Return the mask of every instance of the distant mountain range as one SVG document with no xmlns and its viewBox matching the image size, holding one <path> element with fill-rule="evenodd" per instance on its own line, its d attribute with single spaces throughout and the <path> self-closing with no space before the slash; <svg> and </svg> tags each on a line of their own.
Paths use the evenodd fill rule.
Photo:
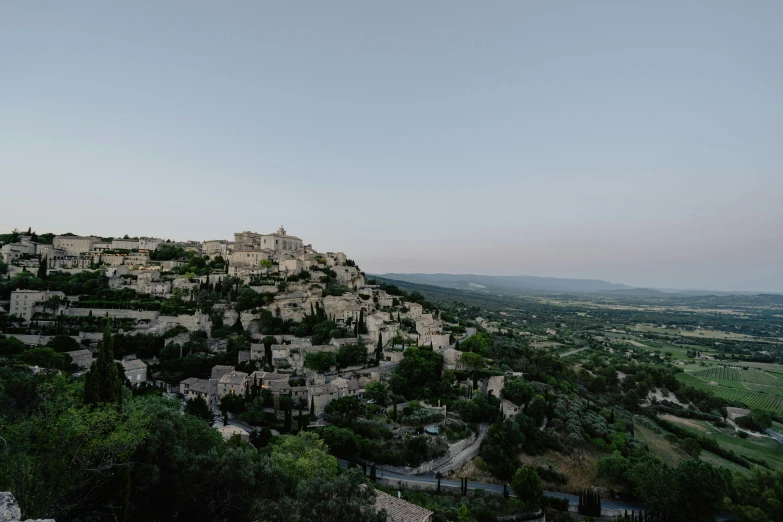
<svg viewBox="0 0 783 522">
<path fill-rule="evenodd" d="M 388 279 L 450 288 L 498 293 L 519 292 L 544 293 L 576 293 L 609 294 L 619 296 L 650 297 L 663 297 L 677 295 L 685 296 L 730 295 L 753 295 L 759 292 L 732 292 L 701 290 L 681 290 L 640 288 L 594 279 L 579 279 L 527 276 L 496 276 L 469 274 L 428 274 L 418 273 L 408 274 L 389 273 L 375 275 Z"/>
</svg>

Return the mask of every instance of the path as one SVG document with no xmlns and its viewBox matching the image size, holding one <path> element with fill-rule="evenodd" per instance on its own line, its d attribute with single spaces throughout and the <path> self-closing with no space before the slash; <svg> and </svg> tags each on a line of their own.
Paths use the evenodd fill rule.
<svg viewBox="0 0 783 522">
<path fill-rule="evenodd" d="M 442 471 L 449 469 L 456 469 L 462 466 L 467 460 L 471 459 L 478 454 L 481 444 L 489 429 L 489 424 L 484 423 L 479 426 L 479 433 L 474 442 L 449 460 L 434 468 L 431 473 Z"/>
<path fill-rule="evenodd" d="M 585 350 L 589 349 L 589 345 L 585 347 L 579 348 L 564 352 L 559 355 L 561 358 L 564 357 L 578 353 Z"/>
<path fill-rule="evenodd" d="M 767 434 L 778 442 L 782 444 L 783 444 L 783 435 L 775 431 L 770 428 L 768 428 L 765 430 Z"/>
</svg>

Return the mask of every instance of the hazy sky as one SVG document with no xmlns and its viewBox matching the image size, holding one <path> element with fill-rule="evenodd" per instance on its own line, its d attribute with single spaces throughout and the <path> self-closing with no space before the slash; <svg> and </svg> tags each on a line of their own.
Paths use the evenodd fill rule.
<svg viewBox="0 0 783 522">
<path fill-rule="evenodd" d="M 0 1 L 0 227 L 100 235 L 138 234 L 180 239 L 231 238 L 236 230 L 273 231 L 281 224 L 319 250 L 343 250 L 369 272 L 463 272 L 597 278 L 642 286 L 783 291 L 783 1 L 628 1 L 390 2 L 176 2 L 36 2 Z"/>
</svg>

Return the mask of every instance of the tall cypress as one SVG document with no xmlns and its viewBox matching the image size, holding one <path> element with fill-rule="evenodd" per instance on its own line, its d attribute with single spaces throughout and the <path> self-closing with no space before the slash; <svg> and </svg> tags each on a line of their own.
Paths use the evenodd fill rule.
<svg viewBox="0 0 783 522">
<path fill-rule="evenodd" d="M 114 405 L 120 409 L 122 402 L 124 372 L 120 373 L 121 366 L 115 362 L 113 353 L 114 341 L 109 324 L 107 323 L 97 358 L 92 364 L 86 375 L 84 391 L 84 402 L 93 406 L 106 405 Z M 116 517 L 120 522 L 124 522 L 128 519 L 130 490 L 130 466 L 125 465 L 115 470 L 110 479 L 99 494 L 112 506 Z"/>
<path fill-rule="evenodd" d="M 120 378 L 117 366 L 114 361 L 114 355 L 113 351 L 114 341 L 109 325 L 107 324 L 99 350 L 98 357 L 92 364 L 85 377 L 84 398 L 85 403 L 93 405 L 106 404 L 116 404 L 121 407 L 123 382 Z"/>
<path fill-rule="evenodd" d="M 47 275 L 47 256 L 43 256 L 40 261 L 37 273 L 37 278 L 44 279 L 46 279 Z"/>
</svg>

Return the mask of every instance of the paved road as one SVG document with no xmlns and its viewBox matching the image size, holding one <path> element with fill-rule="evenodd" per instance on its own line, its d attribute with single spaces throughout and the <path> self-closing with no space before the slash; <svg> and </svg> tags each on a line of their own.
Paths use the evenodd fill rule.
<svg viewBox="0 0 783 522">
<path fill-rule="evenodd" d="M 377 477 L 392 480 L 397 480 L 414 483 L 437 485 L 437 480 L 432 472 L 416 475 L 409 475 L 387 471 L 379 467 L 377 470 Z M 602 500 L 602 508 L 609 509 L 631 510 L 638 511 L 645 508 L 642 504 L 606 500 Z M 468 490 L 476 490 L 481 489 L 492 493 L 503 494 L 503 485 L 475 482 L 468 482 Z M 544 493 L 548 496 L 567 499 L 570 505 L 577 506 L 579 499 L 577 495 L 573 495 L 556 492 L 545 491 Z M 460 488 L 460 484 L 457 480 L 441 479 L 441 485 L 456 488 Z M 348 462 L 342 459 L 338 459 L 342 467 L 347 467 Z M 513 491 L 509 488 L 510 495 L 514 497 Z"/>
</svg>

